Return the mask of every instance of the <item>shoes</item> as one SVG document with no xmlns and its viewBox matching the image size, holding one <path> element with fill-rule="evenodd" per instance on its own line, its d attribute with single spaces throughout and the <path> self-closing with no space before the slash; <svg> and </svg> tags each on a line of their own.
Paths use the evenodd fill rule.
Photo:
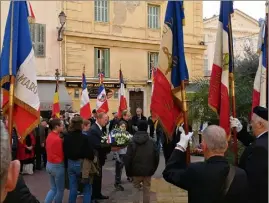
<svg viewBox="0 0 269 203">
<path fill-rule="evenodd" d="M 114 186 L 116 189 L 116 190 L 120 191 L 124 191 L 124 187 L 122 185 L 118 184 L 114 184 Z"/>
<path fill-rule="evenodd" d="M 101 195 L 95 199 L 102 200 L 109 199 L 109 197 L 108 196 Z"/>
</svg>

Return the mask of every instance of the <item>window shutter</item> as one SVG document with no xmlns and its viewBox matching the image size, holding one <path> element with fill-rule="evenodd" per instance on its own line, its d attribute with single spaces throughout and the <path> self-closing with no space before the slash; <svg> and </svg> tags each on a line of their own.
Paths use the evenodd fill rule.
<svg viewBox="0 0 269 203">
<path fill-rule="evenodd" d="M 98 77 L 98 48 L 94 48 L 94 77 Z"/>
<path fill-rule="evenodd" d="M 38 31 L 39 29 L 39 38 L 37 50 L 38 56 L 43 57 L 45 56 L 45 43 L 46 39 L 45 41 L 46 34 L 45 29 L 45 25 L 41 24 L 39 24 L 38 29 L 39 27 Z"/>
<path fill-rule="evenodd" d="M 109 17 L 108 14 L 109 16 L 108 11 L 108 1 L 106 1 L 108 0 L 104 1 L 104 15 L 105 19 L 104 17 L 104 22 L 108 22 Z"/>
<path fill-rule="evenodd" d="M 151 63 L 150 65 L 151 59 L 151 54 L 152 53 L 148 52 L 148 77 L 150 80 L 151 76 Z"/>
<path fill-rule="evenodd" d="M 106 78 L 109 78 L 110 76 L 110 50 L 108 49 L 104 49 L 104 57 L 103 55 L 104 59 L 104 73 Z"/>
<path fill-rule="evenodd" d="M 151 8 L 152 7 L 148 6 L 148 27 L 151 28 Z"/>
<path fill-rule="evenodd" d="M 30 26 L 30 31 L 32 43 L 34 51 L 35 52 L 36 52 L 35 49 L 35 24 L 31 23 Z"/>
</svg>

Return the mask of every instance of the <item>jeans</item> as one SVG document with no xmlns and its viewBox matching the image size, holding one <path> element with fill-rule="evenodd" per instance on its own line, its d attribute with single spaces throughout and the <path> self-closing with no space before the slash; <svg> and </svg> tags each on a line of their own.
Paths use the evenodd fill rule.
<svg viewBox="0 0 269 203">
<path fill-rule="evenodd" d="M 121 184 L 122 171 L 124 166 L 123 160 L 123 156 L 125 156 L 120 154 L 119 157 L 120 160 L 116 160 L 115 169 L 115 184 Z"/>
<path fill-rule="evenodd" d="M 68 160 L 68 169 L 69 185 L 70 189 L 69 198 L 69 203 L 76 203 L 77 194 L 78 190 L 78 184 L 80 184 L 81 176 L 81 172 L 82 168 L 81 165 L 82 165 L 80 160 L 72 161 L 74 160 Z M 83 184 L 83 203 L 89 203 L 91 202 L 92 186 L 90 183 L 85 183 L 87 184 Z"/>
<path fill-rule="evenodd" d="M 52 164 L 54 163 L 47 162 L 47 164 L 46 169 L 49 174 L 50 178 L 50 191 L 48 192 L 46 197 L 44 203 L 52 203 L 54 199 L 55 203 L 62 203 L 63 196 L 64 194 L 65 178 L 65 174 L 64 163 L 56 164 Z"/>
</svg>

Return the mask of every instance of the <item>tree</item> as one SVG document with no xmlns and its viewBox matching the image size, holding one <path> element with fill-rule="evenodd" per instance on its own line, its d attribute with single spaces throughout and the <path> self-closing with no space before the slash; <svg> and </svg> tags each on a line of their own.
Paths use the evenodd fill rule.
<svg viewBox="0 0 269 203">
<path fill-rule="evenodd" d="M 251 111 L 252 97 L 253 84 L 255 76 L 258 66 L 259 59 L 257 54 L 253 52 L 249 46 L 244 46 L 244 57 L 235 59 L 234 64 L 235 69 L 234 73 L 235 77 L 235 83 L 236 105 L 236 109 L 238 119 L 248 120 L 250 111 Z M 208 106 L 208 96 L 209 82 L 209 78 L 197 78 L 193 83 L 197 91 L 195 93 L 191 93 L 187 94 L 187 98 L 190 102 L 189 103 L 189 117 L 190 123 L 208 121 L 215 124 L 218 119 L 216 113 L 211 110 Z"/>
<path fill-rule="evenodd" d="M 254 52 L 252 50 L 250 46 L 244 46 L 244 57 L 235 59 L 234 64 L 235 72 L 234 70 L 235 80 L 236 111 L 237 117 L 244 122 L 248 122 L 250 113 L 251 112 L 252 98 L 253 84 L 256 73 L 259 63 L 259 56 Z M 208 96 L 209 82 L 209 78 L 197 78 L 194 82 L 197 92 L 186 95 L 189 101 L 189 122 L 192 124 L 197 122 L 200 123 L 207 121 L 218 125 L 219 121 L 216 113 L 211 110 L 208 106 Z M 231 147 L 232 147 L 233 140 L 232 137 L 229 144 L 229 148 L 227 152 L 227 156 L 230 162 L 233 163 L 233 155 Z M 239 152 L 238 150 L 239 158 L 244 148 L 239 141 L 238 144 Z"/>
</svg>

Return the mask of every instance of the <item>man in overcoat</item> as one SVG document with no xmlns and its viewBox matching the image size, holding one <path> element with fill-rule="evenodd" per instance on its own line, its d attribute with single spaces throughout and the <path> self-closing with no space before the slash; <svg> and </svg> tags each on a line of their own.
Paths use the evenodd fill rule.
<svg viewBox="0 0 269 203">
<path fill-rule="evenodd" d="M 247 178 L 245 171 L 237 167 L 230 166 L 227 160 L 224 156 L 224 154 L 228 146 L 225 130 L 220 127 L 212 124 L 203 131 L 203 137 L 202 146 L 205 158 L 205 162 L 198 162 L 187 165 L 186 160 L 186 150 L 190 139 L 193 133 L 186 135 L 183 130 L 179 140 L 169 160 L 163 173 L 164 179 L 168 182 L 188 191 L 188 202 L 191 203 L 242 203 L 246 203 L 248 191 Z"/>
<path fill-rule="evenodd" d="M 238 133 L 237 136 L 238 138 L 246 147 L 240 159 L 239 163 L 239 167 L 246 171 L 250 188 L 249 199 L 249 203 L 268 203 L 268 109 L 263 107 L 258 106 L 253 109 L 253 113 L 251 121 L 251 125 L 253 134 L 252 136 L 247 130 L 247 126 L 243 127 L 239 120 L 235 118 L 231 118 L 231 127 L 235 127 Z"/>
</svg>

